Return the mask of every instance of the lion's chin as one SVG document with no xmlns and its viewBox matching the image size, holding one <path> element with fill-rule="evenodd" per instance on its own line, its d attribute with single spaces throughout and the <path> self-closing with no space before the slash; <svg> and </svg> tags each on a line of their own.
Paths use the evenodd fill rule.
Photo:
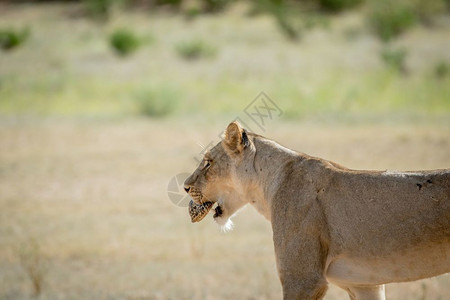
<svg viewBox="0 0 450 300">
<path fill-rule="evenodd" d="M 234 225 L 234 224 L 230 219 L 230 218 L 219 217 L 215 217 L 214 219 L 216 223 L 220 225 L 221 229 L 223 232 L 227 232 L 233 229 Z"/>
</svg>

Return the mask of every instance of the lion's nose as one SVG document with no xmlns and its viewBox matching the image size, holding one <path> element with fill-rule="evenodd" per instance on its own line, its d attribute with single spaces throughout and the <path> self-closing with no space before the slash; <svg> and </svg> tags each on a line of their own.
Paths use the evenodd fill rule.
<svg viewBox="0 0 450 300">
<path fill-rule="evenodd" d="M 188 194 L 190 190 L 190 187 L 186 186 L 185 185 L 184 189 Z"/>
</svg>

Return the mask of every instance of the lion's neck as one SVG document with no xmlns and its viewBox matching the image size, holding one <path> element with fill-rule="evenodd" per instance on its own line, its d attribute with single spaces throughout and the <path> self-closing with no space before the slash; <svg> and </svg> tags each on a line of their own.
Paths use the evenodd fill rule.
<svg viewBox="0 0 450 300">
<path fill-rule="evenodd" d="M 255 137 L 254 142 L 256 149 L 256 153 L 254 159 L 254 173 L 251 178 L 248 191 L 250 202 L 257 210 L 260 213 L 270 221 L 271 219 L 271 214 L 272 200 L 280 185 L 284 177 L 282 174 L 283 166 L 294 157 L 299 155 L 298 153 L 282 146 L 270 140 Z"/>
</svg>

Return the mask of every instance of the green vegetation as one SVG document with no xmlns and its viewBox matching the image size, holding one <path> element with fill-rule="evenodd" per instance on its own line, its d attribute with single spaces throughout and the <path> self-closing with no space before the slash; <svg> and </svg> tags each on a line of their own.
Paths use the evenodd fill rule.
<svg viewBox="0 0 450 300">
<path fill-rule="evenodd" d="M 416 23 L 416 16 L 412 2 L 400 1 L 378 0 L 380 1 L 372 1 L 368 18 L 371 26 L 380 39 L 384 41 L 388 41 L 396 37 L 410 28 Z"/>
<path fill-rule="evenodd" d="M 176 90 L 170 87 L 163 86 L 163 87 L 152 88 L 148 87 L 137 92 L 135 94 L 133 99 L 137 105 L 138 113 L 145 116 L 150 117 L 162 117 L 174 113 L 180 103 L 180 99 L 179 94 Z"/>
<path fill-rule="evenodd" d="M 407 56 L 407 52 L 406 49 L 400 48 L 402 49 L 393 49 L 389 47 L 387 47 L 382 50 L 380 54 L 382 61 L 390 68 L 394 70 L 405 74 L 407 71 L 406 65 L 405 61 Z"/>
<path fill-rule="evenodd" d="M 450 102 L 444 98 L 450 97 L 450 88 L 443 85 L 449 83 L 448 77 L 441 83 L 431 78 L 412 78 L 412 76 L 398 76 L 398 71 L 394 69 L 387 69 L 378 73 L 374 73 L 358 80 L 349 77 L 345 78 L 337 78 L 337 74 L 331 78 L 321 81 L 309 94 L 300 88 L 291 85 L 285 85 L 276 92 L 277 104 L 284 109 L 284 117 L 298 121 L 304 119 L 315 121 L 320 120 L 321 123 L 336 122 L 344 122 L 357 120 L 373 120 L 378 122 L 384 118 L 395 120 L 408 119 L 426 114 L 437 116 L 446 116 L 446 112 L 450 110 Z"/>
<path fill-rule="evenodd" d="M 294 21 L 296 16 L 288 5 L 281 1 L 280 2 L 276 2 L 269 0 L 267 4 L 266 3 L 266 8 L 273 16 L 277 23 L 278 27 L 285 36 L 289 39 L 295 41 L 299 39 L 301 34 L 301 29 L 299 25 Z"/>
<path fill-rule="evenodd" d="M 204 41 L 196 39 L 192 39 L 194 40 L 189 40 L 177 43 L 175 46 L 175 49 L 179 56 L 187 60 L 194 60 L 202 58 L 210 58 L 216 55 L 217 49 Z"/>
<path fill-rule="evenodd" d="M 370 116 L 375 119 L 393 115 L 430 117 L 437 116 L 448 116 L 450 109 L 450 76 L 443 77 L 439 80 L 429 76 L 398 76 L 398 70 L 390 67 L 385 70 L 352 77 L 349 73 L 332 73 L 320 80 L 301 83 L 294 77 L 277 80 L 283 76 L 278 72 L 265 78 L 241 79 L 241 84 L 224 75 L 216 75 L 218 80 L 205 78 L 205 76 L 192 70 L 183 69 L 183 72 L 190 72 L 190 77 L 178 82 L 175 77 L 167 77 L 166 73 L 160 74 L 165 78 L 170 78 L 176 86 L 165 83 L 157 82 L 149 86 L 147 82 L 148 75 L 139 80 L 125 80 L 121 83 L 105 78 L 101 79 L 92 77 L 78 78 L 74 81 L 66 77 L 58 88 L 49 77 L 23 89 L 24 81 L 3 79 L 0 90 L 0 110 L 3 116 L 58 116 L 119 117 L 140 115 L 150 117 L 165 117 L 173 115 L 199 116 L 230 114 L 234 115 L 242 111 L 256 95 L 257 91 L 264 90 L 284 112 L 283 118 L 299 120 L 303 119 L 327 121 L 336 119 L 340 121 L 351 120 L 360 116 Z"/>
<path fill-rule="evenodd" d="M 367 11 L 369 24 L 373 30 L 381 40 L 387 42 L 407 31 L 416 24 L 421 23 L 429 25 L 433 23 L 434 17 L 447 13 L 446 4 L 444 0 L 431 0 L 427 1 L 415 0 L 402 0 L 398 1 L 380 0 L 370 0 Z"/>
<path fill-rule="evenodd" d="M 15 48 L 20 46 L 26 41 L 30 34 L 30 32 L 29 28 L 25 28 L 21 30 L 17 30 L 13 29 L 9 28 L 11 29 L 0 29 L 0 48 L 4 50 L 11 50 Z"/>
<path fill-rule="evenodd" d="M 359 25 L 343 26 L 346 16 L 329 16 L 315 12 L 309 14 L 293 9 L 288 3 L 264 7 L 258 13 L 271 14 L 278 11 L 280 20 L 286 20 L 295 31 L 291 36 L 308 42 L 294 44 L 282 37 L 274 26 L 274 19 L 265 16 L 252 18 L 246 15 L 249 7 L 206 16 L 198 14 L 196 22 L 186 22 L 185 16 L 174 13 L 149 16 L 147 12 L 128 11 L 102 24 L 86 23 L 80 18 L 50 19 L 45 7 L 37 14 L 24 13 L 23 24 L 33 24 L 34 38 L 29 40 L 18 52 L 0 57 L 0 115 L 7 116 L 117 117 L 143 115 L 151 118 L 178 115 L 207 114 L 237 114 L 263 89 L 285 112 L 285 118 L 312 119 L 322 116 L 349 118 L 358 115 L 370 114 L 374 117 L 398 113 L 427 116 L 450 115 L 450 80 L 446 49 L 433 45 L 437 35 L 416 35 L 402 41 L 401 46 L 379 42 L 361 47 L 362 37 L 367 36 L 362 17 Z M 159 41 L 138 55 L 131 55 L 147 42 L 145 37 Z M 358 31 L 356 38 L 342 38 L 349 28 Z M 110 49 L 121 56 L 131 56 L 126 61 L 113 59 Z M 14 24 L 15 14 L 10 14 L 4 22 Z M 415 45 L 430 43 L 426 51 Z M 443 39 L 448 34 L 445 29 L 441 29 Z M 314 35 L 306 29 L 315 27 Z M 432 52 L 432 59 L 423 59 Z M 358 58 L 357 64 L 348 58 Z M 297 13 L 305 17 L 295 19 Z M 422 27 L 425 32 L 433 27 Z"/>
<path fill-rule="evenodd" d="M 450 74 L 450 64 L 444 61 L 441 61 L 437 63 L 434 68 L 434 73 L 437 78 L 441 79 L 449 76 Z"/>
<path fill-rule="evenodd" d="M 249 13 L 250 16 L 254 15 L 263 14 L 267 14 L 272 16 L 278 28 L 285 37 L 292 41 L 297 41 L 301 38 L 302 27 L 300 26 L 303 21 L 303 16 L 300 16 L 300 12 L 298 7 L 292 5 L 292 4 L 285 1 L 269 0 L 257 0 L 253 2 L 253 5 Z"/>
<path fill-rule="evenodd" d="M 427 24 L 431 24 L 435 16 L 446 12 L 446 5 L 445 0 L 426 0 L 428 1 L 414 0 L 414 5 L 415 11 L 419 19 L 423 22 Z"/>
<path fill-rule="evenodd" d="M 355 7 L 363 2 L 363 0 L 319 0 L 320 5 L 324 10 L 334 12 L 338 12 Z"/>
<path fill-rule="evenodd" d="M 158 6 L 167 6 L 172 7 L 178 9 L 181 4 L 182 4 L 182 0 L 156 0 L 155 3 Z"/>
<path fill-rule="evenodd" d="M 299 40 L 304 30 L 313 28 L 310 15 L 323 15 L 328 16 L 332 13 L 339 13 L 360 8 L 366 12 L 369 25 L 374 33 L 383 41 L 387 42 L 402 34 L 418 23 L 431 24 L 435 16 L 450 13 L 450 0 L 401 0 L 397 1 L 381 0 L 315 0 L 301 1 L 279 0 L 254 0 L 246 2 L 252 7 L 249 15 L 264 13 L 271 15 L 281 32 L 290 40 L 295 41 Z M 203 14 L 223 12 L 238 1 L 234 0 L 138 0 L 78 0 L 83 2 L 86 14 L 96 19 L 103 20 L 108 20 L 112 13 L 122 11 L 126 8 L 135 8 L 139 10 L 147 10 L 152 12 L 162 10 L 180 13 L 190 20 Z"/>
<path fill-rule="evenodd" d="M 114 7 L 126 3 L 126 0 L 82 0 L 87 14 L 92 17 L 99 20 L 107 20 L 110 16 Z"/>
<path fill-rule="evenodd" d="M 196 7 L 190 7 L 185 10 L 184 14 L 187 20 L 191 20 L 199 16 L 200 16 L 201 12 L 200 8 Z"/>
<path fill-rule="evenodd" d="M 218 12 L 224 10 L 227 6 L 233 2 L 233 0 L 202 0 L 202 3 L 204 11 L 209 12 Z"/>
<path fill-rule="evenodd" d="M 299 29 L 294 26 L 293 22 L 291 22 L 288 18 L 284 18 L 280 16 L 279 15 L 276 19 L 279 28 L 284 35 L 291 40 L 295 41 L 299 39 L 301 34 Z"/>
<path fill-rule="evenodd" d="M 129 29 L 122 28 L 116 30 L 110 35 L 109 40 L 110 45 L 115 51 L 118 55 L 122 56 L 126 56 L 133 53 L 138 49 L 141 44 L 141 42 L 134 32 Z"/>
</svg>

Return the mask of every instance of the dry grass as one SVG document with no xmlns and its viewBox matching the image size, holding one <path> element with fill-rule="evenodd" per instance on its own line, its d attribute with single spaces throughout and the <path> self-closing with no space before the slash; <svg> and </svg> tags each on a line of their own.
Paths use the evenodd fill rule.
<svg viewBox="0 0 450 300">
<path fill-rule="evenodd" d="M 167 197 L 166 189 L 169 179 L 177 173 L 190 172 L 194 167 L 193 155 L 201 151 L 196 142 L 205 144 L 214 139 L 229 120 L 220 119 L 210 124 L 169 119 L 156 121 L 132 121 L 100 122 L 56 121 L 21 122 L 2 120 L 0 129 L 0 299 L 15 299 L 32 297 L 35 292 L 26 271 L 23 267 L 18 247 L 31 240 L 36 241 L 40 256 L 46 263 L 41 294 L 42 298 L 87 299 L 202 299 L 280 299 L 281 291 L 275 268 L 270 225 L 250 207 L 235 218 L 236 229 L 229 233 L 222 233 L 209 216 L 199 224 L 191 224 L 186 209 L 174 206 Z M 450 138 L 447 125 L 362 125 L 355 129 L 350 126 L 319 126 L 311 124 L 272 123 L 265 134 L 292 148 L 334 160 L 353 168 L 426 169 L 450 167 Z M 389 299 L 445 299 L 450 297 L 450 276 L 441 277 L 410 283 L 389 285 L 387 291 Z M 347 297 L 341 290 L 331 287 L 326 299 L 341 299 Z"/>
</svg>

